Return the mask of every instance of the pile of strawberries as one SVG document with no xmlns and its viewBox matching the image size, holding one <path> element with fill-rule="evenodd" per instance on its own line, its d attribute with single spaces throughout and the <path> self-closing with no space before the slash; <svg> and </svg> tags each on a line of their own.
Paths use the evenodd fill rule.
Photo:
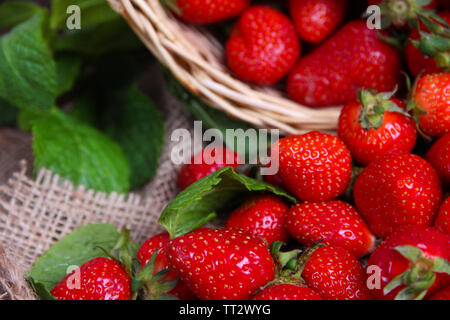
<svg viewBox="0 0 450 320">
<path fill-rule="evenodd" d="M 381 6 L 385 20 L 391 21 L 391 27 L 403 31 L 413 26 L 405 53 L 411 74 L 417 78 L 406 99 L 397 98 L 395 88 L 401 84 L 402 55 L 391 44 L 393 39 L 386 33 L 368 29 L 363 19 L 344 24 L 348 3 L 342 0 L 290 0 L 289 7 L 292 21 L 280 11 L 263 5 L 250 6 L 250 0 L 215 1 L 171 0 L 171 7 L 182 19 L 195 24 L 211 23 L 240 15 L 225 48 L 229 68 L 240 78 L 255 84 L 272 85 L 287 76 L 287 90 L 292 99 L 314 107 L 344 104 L 339 121 L 337 136 L 316 131 L 282 138 L 271 147 L 272 161 L 278 160 L 279 170 L 276 175 L 263 177 L 265 181 L 294 195 L 299 201 L 294 205 L 273 194 L 257 193 L 231 212 L 224 227 L 216 229 L 202 227 L 172 240 L 167 232 L 153 236 L 142 245 L 137 253 L 142 271 L 136 276 L 131 273 L 129 264 L 115 258 L 95 258 L 80 267 L 81 287 L 73 290 L 68 284 L 68 275 L 50 293 L 58 299 L 131 299 L 137 297 L 155 299 L 175 297 L 182 299 L 326 300 L 417 299 L 450 300 L 450 199 L 448 195 L 450 184 L 450 75 L 447 71 L 449 60 L 449 12 L 434 13 L 439 1 L 396 0 L 370 1 Z M 204 149 L 193 157 L 198 160 L 181 167 L 178 183 L 185 193 L 204 177 L 226 166 L 239 170 L 239 156 L 226 148 Z M 318 45 L 307 55 L 300 58 L 301 46 L 299 39 Z M 217 151 L 225 157 L 220 163 L 210 161 Z M 402 14 L 402 4 L 410 5 L 407 15 Z"/>
</svg>

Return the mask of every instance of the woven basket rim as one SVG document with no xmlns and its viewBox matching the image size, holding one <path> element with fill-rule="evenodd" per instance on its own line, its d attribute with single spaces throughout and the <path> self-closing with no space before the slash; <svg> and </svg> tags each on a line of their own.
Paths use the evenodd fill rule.
<svg viewBox="0 0 450 320">
<path fill-rule="evenodd" d="M 124 17 L 135 33 L 158 60 L 171 71 L 175 78 L 191 91 L 212 107 L 223 111 L 230 116 L 244 121 L 259 128 L 277 129 L 286 134 L 299 134 L 313 130 L 319 130 L 327 132 L 335 132 L 337 128 L 337 123 L 342 105 L 338 106 L 322 108 L 313 108 L 296 103 L 286 97 L 284 93 L 271 87 L 258 87 L 243 82 L 233 76 L 224 64 L 224 53 L 223 46 L 202 27 L 187 25 L 163 7 L 159 0 L 107 0 L 112 8 Z"/>
</svg>

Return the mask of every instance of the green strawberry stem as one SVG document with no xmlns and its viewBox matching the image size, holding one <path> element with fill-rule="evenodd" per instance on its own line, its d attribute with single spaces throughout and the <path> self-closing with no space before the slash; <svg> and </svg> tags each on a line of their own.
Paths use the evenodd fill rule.
<svg viewBox="0 0 450 320">
<path fill-rule="evenodd" d="M 397 251 L 404 257 L 409 260 L 411 264 L 411 268 L 396 277 L 387 284 L 383 290 L 384 294 L 386 295 L 400 286 L 405 286 L 395 297 L 396 300 L 420 300 L 424 298 L 435 281 L 436 279 L 436 273 L 444 273 L 450 275 L 450 263 L 442 258 L 437 257 L 433 259 L 426 257 L 422 250 L 413 246 L 406 245 L 393 248 Z"/>
<path fill-rule="evenodd" d="M 392 24 L 396 26 L 401 26 L 407 24 L 409 24 L 412 28 L 418 24 L 417 19 L 419 15 L 424 15 L 428 16 L 433 14 L 435 12 L 433 10 L 423 9 L 432 2 L 429 0 L 387 0 L 379 5 L 383 18 L 384 24 L 388 25 Z"/>
</svg>

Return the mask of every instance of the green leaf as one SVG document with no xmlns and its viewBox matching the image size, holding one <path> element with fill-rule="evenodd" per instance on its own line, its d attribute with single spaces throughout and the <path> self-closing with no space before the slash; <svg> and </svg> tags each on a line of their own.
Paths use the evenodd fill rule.
<svg viewBox="0 0 450 320">
<path fill-rule="evenodd" d="M 237 173 L 230 167 L 225 167 L 196 182 L 191 185 L 170 202 L 164 210 L 158 222 L 164 226 L 173 238 L 183 235 L 199 227 L 209 220 L 214 218 L 216 212 L 228 209 L 238 200 L 241 200 L 253 192 L 270 192 L 283 197 L 295 203 L 296 199 L 285 192 L 268 184 Z"/>
<path fill-rule="evenodd" d="M 8 29 L 13 27 L 29 19 L 34 15 L 39 13 L 43 13 L 46 9 L 40 6 L 28 1 L 15 0 L 11 0 L 3 3 L 0 7 L 0 29 Z"/>
<path fill-rule="evenodd" d="M 107 250 L 112 249 L 118 240 L 119 234 L 115 226 L 108 224 L 94 224 L 80 227 L 72 233 L 66 236 L 56 243 L 39 258 L 35 262 L 30 272 L 30 277 L 34 283 L 42 285 L 45 290 L 49 291 L 61 280 L 66 276 L 68 267 L 73 266 L 80 266 L 86 262 L 98 257 L 105 257 L 103 251 L 97 247 L 99 246 Z"/>
<path fill-rule="evenodd" d="M 54 105 L 57 89 L 57 80 L 55 64 L 50 51 L 46 44 L 43 36 L 42 25 L 44 17 L 41 15 L 38 15 L 12 29 L 9 33 L 0 38 L 0 97 L 19 108 L 30 110 L 48 110 Z"/>
<path fill-rule="evenodd" d="M 77 78 L 80 73 L 83 60 L 79 55 L 69 54 L 61 54 L 56 57 L 56 69 L 58 81 L 58 85 L 57 94 L 60 95 L 70 90 L 73 86 Z"/>
<path fill-rule="evenodd" d="M 88 26 L 84 27 L 80 30 L 71 30 L 66 32 L 55 40 L 54 49 L 59 52 L 72 52 L 97 56 L 108 52 L 119 51 L 130 51 L 143 47 L 141 42 L 122 18 L 117 18 L 97 25 Z"/>
<path fill-rule="evenodd" d="M 6 101 L 0 98 L 0 126 L 6 126 L 14 124 L 16 121 L 18 113 L 18 109 Z"/>
<path fill-rule="evenodd" d="M 51 28 L 61 30 L 66 28 L 66 22 L 70 14 L 67 13 L 67 8 L 72 5 L 76 5 L 80 8 L 82 28 L 88 27 L 92 25 L 98 24 L 109 21 L 118 17 L 118 15 L 108 4 L 106 0 L 52 0 L 51 5 L 52 9 L 51 11 L 50 22 Z"/>
<path fill-rule="evenodd" d="M 33 147 L 35 159 L 35 169 L 47 168 L 78 185 L 82 185 L 99 191 L 125 193 L 129 190 L 129 167 L 122 149 L 108 137 L 95 129 L 68 117 L 58 110 L 54 110 L 51 114 L 34 120 L 32 129 L 34 136 Z"/>
<path fill-rule="evenodd" d="M 204 129 L 216 128 L 220 131 L 224 140 L 225 145 L 230 148 L 239 153 L 243 159 L 247 159 L 251 153 L 253 155 L 258 154 L 259 141 L 261 138 L 256 130 L 257 134 L 255 141 L 246 140 L 241 142 L 236 138 L 234 140 L 227 140 L 226 135 L 226 129 L 241 129 L 244 131 L 255 128 L 245 122 L 231 118 L 225 113 L 209 106 L 188 90 L 173 77 L 167 69 L 163 68 L 162 70 L 166 80 L 166 82 L 171 93 L 182 103 L 184 107 L 190 111 L 197 120 L 201 120 L 203 125 Z M 240 143 L 244 143 L 245 145 L 240 145 Z M 244 150 L 244 152 L 239 152 L 240 150 Z"/>
<path fill-rule="evenodd" d="M 134 86 L 109 93 L 104 103 L 105 108 L 102 114 L 101 127 L 105 133 L 120 144 L 125 152 L 131 171 L 131 189 L 138 188 L 154 177 L 158 169 L 160 156 L 164 142 L 165 133 L 163 117 L 152 101 L 137 88 Z"/>
</svg>

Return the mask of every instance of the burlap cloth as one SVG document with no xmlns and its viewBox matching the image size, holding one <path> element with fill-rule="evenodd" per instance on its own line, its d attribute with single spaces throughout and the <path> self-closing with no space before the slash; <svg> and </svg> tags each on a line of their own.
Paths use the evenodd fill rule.
<svg viewBox="0 0 450 320">
<path fill-rule="evenodd" d="M 175 142 L 170 142 L 170 135 L 176 128 L 186 128 L 192 130 L 192 120 L 189 114 L 167 91 L 158 68 L 152 67 L 142 81 L 146 91 L 160 106 L 165 116 L 166 142 L 160 160 L 160 165 L 156 178 L 142 189 L 127 196 L 95 192 L 82 187 L 76 188 L 68 181 L 46 170 L 42 170 L 32 179 L 32 163 L 31 136 L 14 129 L 0 129 L 0 299 L 31 299 L 36 298 L 23 277 L 25 271 L 31 267 L 36 258 L 62 237 L 71 232 L 79 226 L 94 223 L 111 223 L 119 228 L 124 227 L 130 229 L 133 240 L 140 242 L 162 230 L 157 223 L 160 214 L 167 204 L 178 192 L 176 181 L 179 168 L 170 161 L 170 154 Z"/>
</svg>

